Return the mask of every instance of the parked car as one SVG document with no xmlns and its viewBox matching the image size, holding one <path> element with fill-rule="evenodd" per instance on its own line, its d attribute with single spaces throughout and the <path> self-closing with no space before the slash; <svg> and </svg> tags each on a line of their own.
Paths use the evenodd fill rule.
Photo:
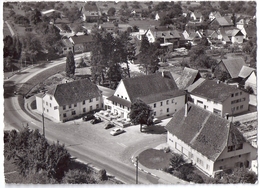
<svg viewBox="0 0 260 188">
<path fill-rule="evenodd" d="M 157 118 L 154 118 L 153 121 L 154 124 L 160 123 L 162 121 Z"/>
<path fill-rule="evenodd" d="M 95 118 L 91 120 L 91 123 L 94 124 L 100 123 L 102 121 L 101 118 Z"/>
<path fill-rule="evenodd" d="M 115 125 L 109 122 L 110 123 L 105 124 L 104 128 L 107 129 L 109 129 L 115 126 Z"/>
<path fill-rule="evenodd" d="M 126 132 L 121 128 L 116 128 L 114 129 L 109 133 L 113 136 L 115 136 L 124 132 Z"/>
<path fill-rule="evenodd" d="M 91 120 L 95 118 L 94 114 L 88 114 L 82 117 L 82 119 L 83 121 L 87 121 Z"/>
</svg>

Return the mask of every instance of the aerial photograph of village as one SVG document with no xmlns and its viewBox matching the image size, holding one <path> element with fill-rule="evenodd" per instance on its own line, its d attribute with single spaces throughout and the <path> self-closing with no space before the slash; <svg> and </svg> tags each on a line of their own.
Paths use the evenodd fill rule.
<svg viewBox="0 0 260 188">
<path fill-rule="evenodd" d="M 258 152 L 257 135 L 258 131 L 257 104 L 257 25 L 256 17 L 257 7 L 256 1 L 95 1 L 12 1 L 4 0 L 1 4 L 2 13 L 3 61 L 3 176 L 3 185 L 22 184 L 57 184 L 61 185 L 78 184 L 113 185 L 158 185 L 229 184 L 258 184 Z"/>
</svg>

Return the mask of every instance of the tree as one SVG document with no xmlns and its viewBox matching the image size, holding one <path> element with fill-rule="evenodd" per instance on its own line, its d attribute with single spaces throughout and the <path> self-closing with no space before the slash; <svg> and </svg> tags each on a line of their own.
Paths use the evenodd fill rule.
<svg viewBox="0 0 260 188">
<path fill-rule="evenodd" d="M 246 168 L 234 168 L 230 173 L 226 172 L 225 171 L 221 180 L 221 183 L 232 183 L 236 184 L 241 183 L 248 183 L 255 184 L 258 178 L 255 172 L 250 171 Z"/>
<path fill-rule="evenodd" d="M 108 179 L 106 172 L 106 170 L 105 169 L 101 169 L 98 173 L 99 178 L 102 182 L 103 181 Z"/>
<path fill-rule="evenodd" d="M 175 170 L 183 164 L 185 163 L 185 160 L 184 160 L 182 155 L 175 153 L 173 153 L 171 158 L 170 159 L 170 163 L 171 167 Z"/>
<path fill-rule="evenodd" d="M 11 57 L 9 56 L 5 58 L 4 59 L 4 71 L 11 71 L 13 66 Z"/>
<path fill-rule="evenodd" d="M 53 19 L 53 23 L 55 24 L 55 22 L 58 18 L 61 19 L 61 13 L 59 12 L 54 11 L 51 15 L 50 18 Z"/>
<path fill-rule="evenodd" d="M 143 102 L 142 100 L 138 99 L 133 103 L 131 105 L 131 110 L 129 116 L 133 124 L 140 124 L 140 132 L 142 132 L 142 125 L 144 124 L 148 125 L 152 125 L 153 121 L 153 111 L 150 106 Z"/>
<path fill-rule="evenodd" d="M 114 16 L 116 11 L 117 10 L 113 7 L 110 7 L 107 13 L 109 17 L 110 16 Z"/>
<path fill-rule="evenodd" d="M 75 74 L 75 62 L 73 53 L 70 51 L 69 51 L 67 55 L 66 64 L 66 76 L 70 77 L 71 76 Z"/>
<path fill-rule="evenodd" d="M 91 184 L 95 183 L 95 180 L 93 178 L 89 177 L 89 175 L 84 171 L 76 169 L 77 170 L 69 170 L 65 175 L 63 178 L 62 183 L 69 184 Z"/>
<path fill-rule="evenodd" d="M 35 9 L 32 11 L 31 10 L 30 17 L 30 23 L 36 25 L 40 22 L 41 22 L 41 13 L 37 8 Z"/>
<path fill-rule="evenodd" d="M 73 7 L 69 10 L 64 11 L 65 16 L 70 20 L 68 21 L 71 21 L 73 23 L 80 18 L 81 12 L 75 5 L 74 7 Z"/>
</svg>

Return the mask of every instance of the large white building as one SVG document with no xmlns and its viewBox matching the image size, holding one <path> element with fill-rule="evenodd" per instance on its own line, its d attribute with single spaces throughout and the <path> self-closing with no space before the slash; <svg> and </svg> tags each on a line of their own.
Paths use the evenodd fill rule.
<svg viewBox="0 0 260 188">
<path fill-rule="evenodd" d="M 209 111 L 219 115 L 223 117 L 227 114 L 231 116 L 240 113 L 248 111 L 249 105 L 249 94 L 235 86 L 228 85 L 219 81 L 211 80 L 201 78 L 190 86 L 188 88 L 189 96 L 191 101 L 195 104 Z"/>
<path fill-rule="evenodd" d="M 170 75 L 166 73 L 160 73 L 142 76 L 131 78 L 122 79 L 117 87 L 115 92 L 112 96 L 107 99 L 111 102 L 105 103 L 112 106 L 108 106 L 112 111 L 112 112 L 121 116 L 121 118 L 127 118 L 130 111 L 131 105 L 136 99 L 140 99 L 147 104 L 150 105 L 154 112 L 154 117 L 160 117 L 169 115 L 173 114 L 184 106 L 185 98 L 185 93 L 183 90 L 179 90 L 174 80 Z"/>
<path fill-rule="evenodd" d="M 243 167 L 250 168 L 253 160 L 257 159 L 257 150 L 247 141 L 236 127 L 228 120 L 206 110 L 192 103 L 188 102 L 182 109 L 175 113 L 170 121 L 166 126 L 167 134 L 167 142 L 171 149 L 175 152 L 182 154 L 184 158 L 192 162 L 196 167 L 207 175 L 214 177 L 216 172 L 226 169 L 231 169 L 237 167 Z"/>
<path fill-rule="evenodd" d="M 49 90 L 46 94 L 42 95 L 36 95 L 36 101 L 37 109 L 39 112 L 44 114 L 44 116 L 49 117 L 59 122 L 64 122 L 75 118 L 87 113 L 88 112 L 97 109 L 103 108 L 103 101 L 101 92 L 96 85 L 92 83 L 86 79 L 70 82 L 56 85 L 53 89 Z"/>
</svg>

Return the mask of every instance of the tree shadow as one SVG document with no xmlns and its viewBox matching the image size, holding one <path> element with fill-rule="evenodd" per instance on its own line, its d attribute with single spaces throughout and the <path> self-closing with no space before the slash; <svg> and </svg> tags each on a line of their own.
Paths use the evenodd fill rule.
<svg viewBox="0 0 260 188">
<path fill-rule="evenodd" d="M 158 125 L 152 125 L 148 126 L 144 126 L 142 129 L 143 134 L 144 133 L 151 134 L 166 134 L 167 131 L 164 126 Z"/>
<path fill-rule="evenodd" d="M 16 89 L 16 87 L 14 84 L 14 81 L 5 81 L 4 84 L 4 98 L 7 98 L 12 97 L 16 94 L 14 93 Z"/>
<path fill-rule="evenodd" d="M 15 74 L 19 75 L 23 74 L 27 74 L 29 72 L 24 71 L 26 72 L 18 72 Z"/>
</svg>

